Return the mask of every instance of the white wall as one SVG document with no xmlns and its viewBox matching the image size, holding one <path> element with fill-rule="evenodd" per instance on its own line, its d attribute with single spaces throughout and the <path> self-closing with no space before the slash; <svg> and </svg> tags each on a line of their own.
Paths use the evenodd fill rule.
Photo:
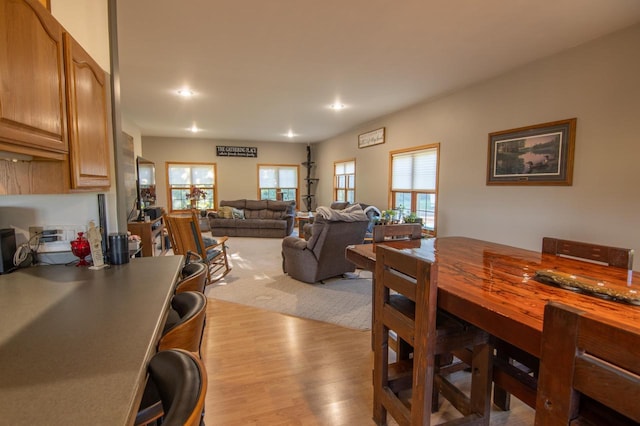
<svg viewBox="0 0 640 426">
<path fill-rule="evenodd" d="M 523 67 L 491 80 L 387 116 L 319 144 L 317 148 L 319 203 L 328 205 L 332 198 L 332 163 L 340 159 L 356 157 L 357 200 L 386 209 L 390 150 L 438 142 L 441 146 L 438 222 L 438 236 L 462 235 L 539 250 L 543 235 L 640 249 L 640 168 L 637 164 L 640 153 L 640 118 L 640 54 L 640 24 L 630 28 Z M 577 117 L 577 125 L 573 185 L 562 187 L 536 186 L 486 186 L 488 133 L 497 131 L 565 119 Z M 387 137 L 384 144 L 357 149 L 357 134 L 386 126 Z M 640 261 L 635 261 L 635 269 L 640 271 Z"/>
<path fill-rule="evenodd" d="M 0 197 L 0 228 L 14 227 L 16 231 L 18 244 L 25 242 L 29 226 L 62 225 L 73 225 L 86 226 L 91 219 L 98 225 L 97 194 L 74 194 L 72 195 L 9 195 Z"/>
<path fill-rule="evenodd" d="M 142 140 L 141 131 L 138 126 L 127 118 L 128 117 L 123 116 L 121 121 L 122 131 L 133 137 L 134 149 L 134 157 L 142 156 Z"/>
<path fill-rule="evenodd" d="M 257 169 L 257 164 L 290 164 L 299 165 L 306 160 L 306 145 L 255 141 L 230 141 L 206 139 L 184 138 L 142 137 L 142 154 L 145 158 L 154 162 L 156 167 L 157 205 L 167 208 L 166 179 L 166 162 L 199 162 L 216 163 L 217 177 L 218 201 L 240 199 L 257 199 L 257 184 L 258 180 Z M 258 158 L 232 157 L 216 157 L 216 145 L 225 146 L 258 147 Z M 306 177 L 306 171 L 301 165 L 299 179 Z M 301 194 L 305 193 L 302 179 L 299 184 L 301 189 Z"/>
<path fill-rule="evenodd" d="M 51 0 L 51 11 L 53 15 L 63 26 L 82 46 L 101 67 L 109 73 L 110 67 L 109 35 L 108 24 L 108 5 L 107 0 L 85 0 L 81 1 L 73 0 Z"/>
</svg>

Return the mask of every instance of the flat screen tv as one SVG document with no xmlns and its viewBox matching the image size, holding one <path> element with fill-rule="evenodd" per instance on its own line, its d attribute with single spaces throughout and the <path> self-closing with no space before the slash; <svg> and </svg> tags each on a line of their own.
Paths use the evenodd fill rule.
<svg viewBox="0 0 640 426">
<path fill-rule="evenodd" d="M 144 209 L 155 206 L 156 202 L 156 189 L 155 168 L 155 164 L 151 161 L 138 156 L 136 160 L 137 178 L 137 208 L 139 212 L 138 220 L 144 220 Z"/>
</svg>

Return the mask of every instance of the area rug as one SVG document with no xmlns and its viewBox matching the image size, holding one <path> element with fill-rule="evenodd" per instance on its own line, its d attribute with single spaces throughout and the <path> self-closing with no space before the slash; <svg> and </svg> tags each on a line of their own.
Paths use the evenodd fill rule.
<svg viewBox="0 0 640 426">
<path fill-rule="evenodd" d="M 231 237 L 227 242 L 229 259 L 232 267 L 231 272 L 222 279 L 206 288 L 205 293 L 208 297 L 251 306 L 294 316 L 331 323 L 357 330 L 371 330 L 371 305 L 372 301 L 371 272 L 358 270 L 346 276 L 325 280 L 324 283 L 309 284 L 293 279 L 282 272 L 281 239 L 266 238 Z"/>
</svg>

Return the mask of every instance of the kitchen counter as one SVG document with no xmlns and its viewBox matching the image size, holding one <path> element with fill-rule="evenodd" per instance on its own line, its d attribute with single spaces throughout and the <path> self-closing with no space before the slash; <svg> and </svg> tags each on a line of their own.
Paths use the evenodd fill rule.
<svg viewBox="0 0 640 426">
<path fill-rule="evenodd" d="M 30 267 L 0 277 L 0 410 L 4 423 L 13 425 L 30 424 L 65 425 L 83 424 L 125 425 L 133 423 L 145 383 L 147 363 L 155 352 L 183 261 L 182 256 L 135 258 L 129 263 L 99 270 L 63 265 Z"/>
</svg>

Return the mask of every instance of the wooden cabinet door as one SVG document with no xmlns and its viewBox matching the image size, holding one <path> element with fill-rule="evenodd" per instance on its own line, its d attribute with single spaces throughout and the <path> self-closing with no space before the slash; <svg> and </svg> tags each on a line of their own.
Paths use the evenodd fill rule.
<svg viewBox="0 0 640 426">
<path fill-rule="evenodd" d="M 65 32 L 65 62 L 67 78 L 67 106 L 70 149 L 71 185 L 72 189 L 95 188 L 108 188 L 110 184 L 110 167 L 108 137 L 107 104 L 106 99 L 106 78 L 105 73 L 101 68 L 80 45 L 69 34 Z"/>
<path fill-rule="evenodd" d="M 11 150 L 28 154 L 37 154 L 37 150 L 45 150 L 43 155 L 62 160 L 62 154 L 68 152 L 66 129 L 65 77 L 64 73 L 62 27 L 37 0 L 0 0 L 0 149 Z"/>
</svg>

